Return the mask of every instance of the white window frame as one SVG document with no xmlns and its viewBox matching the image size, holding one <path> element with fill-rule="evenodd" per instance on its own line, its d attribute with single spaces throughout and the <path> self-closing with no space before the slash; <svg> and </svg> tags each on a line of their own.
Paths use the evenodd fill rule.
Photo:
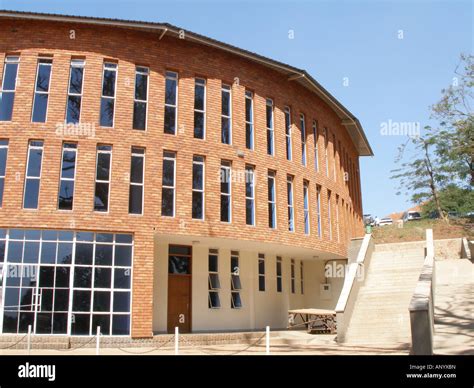
<svg viewBox="0 0 474 388">
<path fill-rule="evenodd" d="M 77 172 L 77 164 L 78 146 L 77 142 L 72 142 L 66 141 L 62 143 L 61 162 L 61 166 L 59 183 L 58 196 L 58 200 L 57 207 L 59 211 L 70 212 L 74 210 L 74 198 L 76 187 L 75 181 Z M 59 209 L 59 198 L 61 185 L 62 181 L 70 181 L 74 182 L 74 186 L 73 199 L 72 208 L 71 210 L 65 209 Z M 75 154 L 75 158 L 74 177 L 72 178 L 63 178 L 62 175 L 64 160 L 64 152 L 71 152 L 72 150 Z M 70 147 L 66 147 L 66 144 L 75 144 L 76 148 Z"/>
<path fill-rule="evenodd" d="M 314 146 L 314 163 L 315 171 L 318 172 L 319 172 L 319 161 L 318 142 L 318 125 L 316 120 L 313 120 L 313 126 Z"/>
<path fill-rule="evenodd" d="M 242 281 L 240 277 L 240 261 L 239 252 L 237 251 L 231 251 L 231 264 L 233 259 L 237 260 L 238 265 L 237 266 L 237 267 L 232 268 L 232 264 L 231 267 L 231 308 L 234 309 L 239 309 L 243 308 L 243 305 L 241 292 L 243 288 L 242 285 Z M 242 306 L 235 306 L 234 304 L 234 300 L 233 295 L 238 293 L 241 305 Z M 234 277 L 238 277 L 240 285 L 240 288 L 237 288 L 234 283 Z"/>
<path fill-rule="evenodd" d="M 268 98 L 266 100 L 266 119 L 267 139 L 267 154 L 271 156 L 275 156 L 275 151 L 274 130 L 274 104 L 272 99 Z M 267 118 L 267 111 L 270 107 L 271 111 L 271 124 L 269 127 L 268 123 L 269 125 Z M 268 139 L 270 136 L 271 140 L 270 144 L 268 143 Z M 270 151 L 272 152 L 268 152 L 269 151 L 269 147 L 270 145 Z"/>
<path fill-rule="evenodd" d="M 301 113 L 300 116 L 301 137 L 302 147 L 302 165 L 305 166 L 307 165 L 307 161 L 306 142 L 306 132 L 305 119 L 305 115 Z"/>
<path fill-rule="evenodd" d="M 210 271 L 208 267 L 208 309 L 220 309 L 222 305 L 221 306 L 219 291 L 221 288 L 219 276 L 219 253 L 217 249 L 209 249 L 208 256 L 208 265 L 209 267 L 210 256 L 215 256 L 217 265 L 217 271 Z M 212 306 L 211 299 L 211 293 L 217 295 L 217 299 L 219 304 L 218 306 Z M 211 281 L 211 275 L 215 275 L 218 284 L 216 288 L 211 287 L 212 282 Z"/>
<path fill-rule="evenodd" d="M 337 241 L 339 244 L 340 240 L 340 229 L 339 210 L 339 203 L 340 199 L 339 195 L 336 194 L 336 202 L 335 206 L 336 220 L 336 235 Z"/>
<path fill-rule="evenodd" d="M 294 203 L 294 178 L 288 174 L 287 179 L 287 202 L 288 210 L 292 210 L 288 212 L 288 231 L 293 232 L 295 232 L 295 224 Z M 288 184 L 289 186 L 289 191 L 288 188 Z M 291 213 L 291 218 L 290 216 Z"/>
<path fill-rule="evenodd" d="M 282 293 L 283 291 L 283 264 L 282 257 L 278 256 L 276 258 L 276 287 L 277 293 Z M 280 274 L 277 273 L 280 271 Z"/>
<path fill-rule="evenodd" d="M 301 295 L 304 295 L 304 267 L 303 260 L 300 260 L 300 285 Z"/>
<path fill-rule="evenodd" d="M 27 210 L 39 210 L 39 203 L 41 191 L 41 181 L 43 169 L 44 153 L 44 140 L 30 140 L 28 146 L 28 154 L 26 167 L 25 174 L 23 194 L 23 198 L 22 209 Z M 25 198 L 27 183 L 28 180 L 39 180 L 38 197 L 38 202 L 36 208 L 25 208 Z M 28 176 L 29 165 L 30 161 L 30 151 L 36 149 L 41 149 L 42 153 L 41 160 L 41 164 L 39 177 L 32 177 Z M 36 145 L 32 145 L 33 142 L 40 142 L 43 144 L 40 146 Z"/>
<path fill-rule="evenodd" d="M 246 105 L 245 108 L 245 121 L 246 129 L 245 127 L 246 133 L 246 148 L 252 150 L 254 150 L 255 145 L 254 124 L 254 109 L 253 96 L 253 92 L 247 90 L 246 92 L 245 90 L 245 103 L 249 102 L 250 104 L 250 121 L 247 120 L 246 111 Z M 251 127 L 250 128 L 250 147 L 247 147 L 247 126 Z"/>
<path fill-rule="evenodd" d="M 165 215 L 161 214 L 162 217 L 167 217 L 174 218 L 176 214 L 176 162 L 177 158 L 176 157 L 176 152 L 172 151 L 164 151 L 163 154 L 163 162 L 166 160 L 172 160 L 173 162 L 173 186 L 168 186 L 162 185 L 162 192 L 163 194 L 163 189 L 171 189 L 173 192 L 173 212 L 172 216 Z M 162 200 L 163 202 L 163 197 Z"/>
<path fill-rule="evenodd" d="M 273 226 L 268 226 L 272 229 L 276 229 L 277 227 L 277 216 L 276 195 L 276 175 L 275 171 L 269 170 L 268 173 L 267 180 L 267 185 L 271 179 L 273 182 L 272 199 L 268 198 L 268 206 L 273 208 Z"/>
<path fill-rule="evenodd" d="M 134 157 L 143 159 L 142 164 L 142 174 L 143 182 L 139 183 L 135 182 L 132 182 L 132 172 L 130 169 L 130 179 L 129 186 L 141 186 L 142 190 L 141 209 L 142 209 L 141 213 L 131 213 L 129 204 L 128 214 L 133 215 L 139 216 L 144 214 L 144 201 L 145 187 L 144 189 L 145 183 L 145 174 L 146 168 L 145 170 L 146 156 L 146 149 L 143 147 L 131 146 L 131 164 L 132 166 L 132 161 Z M 139 149 L 143 150 L 143 154 L 135 151 Z M 130 190 L 129 192 L 129 201 L 130 199 Z"/>
<path fill-rule="evenodd" d="M 285 128 L 286 146 L 286 150 L 287 160 L 291 161 L 292 159 L 292 133 L 291 114 L 291 110 L 288 106 L 284 108 L 285 112 Z"/>
<path fill-rule="evenodd" d="M 193 168 L 195 164 L 196 165 L 201 165 L 202 167 L 202 189 L 196 189 L 192 187 L 192 192 L 197 192 L 202 193 L 202 217 L 200 218 L 194 218 L 191 213 L 191 215 L 193 220 L 204 220 L 205 218 L 205 180 L 206 182 L 205 175 L 206 171 L 205 170 L 205 157 L 201 155 L 193 155 Z M 194 181 L 194 177 L 192 177 L 192 186 L 193 186 Z M 201 158 L 201 161 L 195 160 L 195 158 Z M 192 214 L 192 210 L 191 208 L 191 212 Z"/>
<path fill-rule="evenodd" d="M 163 133 L 170 135 L 177 135 L 178 127 L 178 99 L 179 95 L 178 94 L 179 90 L 178 83 L 178 73 L 174 71 L 166 71 L 165 76 L 165 92 L 166 90 L 166 80 L 170 79 L 176 81 L 176 85 L 175 90 L 176 100 L 174 105 L 172 104 L 166 103 L 166 95 L 165 98 L 165 112 L 167 107 L 171 108 L 175 108 L 174 109 L 175 129 L 173 134 L 165 132 Z M 165 114 L 162 116 L 165 117 Z"/>
<path fill-rule="evenodd" d="M 266 286 L 265 271 L 266 273 L 265 264 L 265 254 L 259 253 L 258 256 L 258 291 L 261 292 L 265 292 L 266 290 Z M 260 278 L 263 278 L 263 290 L 260 289 Z M 260 263 L 263 262 L 263 273 L 260 272 Z"/>
<path fill-rule="evenodd" d="M 0 181 L 4 180 L 3 181 L 3 192 L 0 193 L 2 199 L 0 202 L 0 208 L 4 207 L 3 206 L 3 201 L 5 190 L 5 184 L 6 170 L 8 161 L 9 141 L 8 139 L 0 139 L 0 142 L 4 142 L 6 144 L 0 144 L 0 149 L 6 149 L 5 158 L 5 171 L 4 173 L 0 175 Z"/>
<path fill-rule="evenodd" d="M 229 193 L 224 193 L 220 190 L 220 199 L 224 196 L 228 196 L 229 198 L 229 221 L 220 221 L 226 223 L 231 223 L 232 221 L 232 165 L 230 161 L 224 160 L 222 162 L 221 160 L 220 171 L 220 179 L 223 179 L 223 176 L 222 171 L 225 170 L 226 172 L 225 176 L 229 181 Z M 219 201 L 221 202 L 220 206 L 222 206 L 222 200 Z"/>
<path fill-rule="evenodd" d="M 328 138 L 329 136 L 327 127 L 324 127 L 324 137 L 325 155 L 326 174 L 327 177 L 329 177 L 329 169 L 328 150 Z"/>
<path fill-rule="evenodd" d="M 32 107 L 31 120 L 33 122 L 35 103 L 37 94 L 42 94 L 48 96 L 46 109 L 45 120 L 44 122 L 35 122 L 36 123 L 46 123 L 47 121 L 49 109 L 49 97 L 51 85 L 53 67 L 52 66 L 53 59 L 49 57 L 39 57 L 37 63 L 37 68 L 34 89 L 33 103 Z M 51 66 L 50 74 L 50 78 L 48 84 L 48 91 L 37 91 L 37 84 L 40 66 Z M 48 62 L 41 62 L 43 61 L 50 61 Z"/>
<path fill-rule="evenodd" d="M 203 135 L 202 139 L 198 138 L 196 139 L 205 140 L 206 140 L 206 122 L 207 124 L 206 112 L 207 104 L 206 106 L 207 90 L 207 81 L 205 78 L 201 78 L 197 77 L 196 79 L 195 77 L 195 91 L 197 86 L 203 87 L 204 92 L 203 99 L 203 110 L 197 109 L 195 103 L 194 104 L 194 112 L 202 113 L 203 117 Z M 193 138 L 197 138 L 194 135 L 194 127 L 193 130 Z M 194 103 L 196 99 L 194 95 Z"/>
<path fill-rule="evenodd" d="M 112 167 L 113 155 L 113 146 L 109 144 L 98 144 L 96 147 L 96 162 L 95 177 L 94 192 L 94 196 L 93 211 L 96 213 L 105 213 L 105 214 L 109 213 L 110 209 L 111 184 Z M 107 211 L 95 210 L 95 197 L 96 187 L 97 183 L 107 183 L 109 188 L 108 191 L 107 207 Z M 110 154 L 109 171 L 109 180 L 98 180 L 97 177 L 98 162 L 99 158 L 99 154 Z M 112 148 L 109 150 L 99 150 L 99 146 L 109 146 Z"/>
<path fill-rule="evenodd" d="M 221 118 L 227 118 L 229 121 L 229 143 L 223 143 L 222 140 L 222 123 L 221 126 L 221 143 L 224 144 L 228 145 L 232 145 L 233 140 L 232 131 L 233 133 L 232 122 L 232 90 L 231 86 L 226 84 L 222 84 L 221 89 L 221 105 L 222 103 L 222 94 L 224 93 L 228 93 L 229 95 L 229 115 L 227 116 L 222 114 L 222 107 L 221 110 Z"/>
<path fill-rule="evenodd" d="M 255 226 L 256 224 L 256 217 L 255 210 L 256 212 L 255 199 L 255 167 L 250 165 L 246 165 L 245 168 L 245 182 L 246 186 L 245 195 L 246 203 L 248 202 L 246 201 L 251 201 L 252 205 L 252 223 L 250 224 L 245 223 L 247 224 L 245 225 L 251 226 Z M 247 196 L 247 184 L 251 184 L 251 196 Z M 247 205 L 246 208 L 247 210 Z"/>
<path fill-rule="evenodd" d="M 329 240 L 331 240 L 333 239 L 332 228 L 332 208 L 331 201 L 332 193 L 329 189 L 327 193 L 328 195 L 328 216 L 329 234 Z"/>
<path fill-rule="evenodd" d="M 149 86 L 150 72 L 149 67 L 136 65 L 135 68 L 135 82 L 133 94 L 134 96 L 134 105 L 135 107 L 135 102 L 145 103 L 146 107 L 145 112 L 145 128 L 143 129 L 133 128 L 133 123 L 134 109 L 132 112 L 132 129 L 135 130 L 141 130 L 145 131 L 147 130 L 148 122 L 148 109 L 149 103 L 148 105 L 149 93 Z M 140 100 L 135 98 L 136 90 L 137 87 L 136 82 L 136 76 L 137 74 L 144 75 L 147 77 L 147 91 L 146 100 Z M 146 71 L 139 70 L 137 69 L 146 69 Z"/>
<path fill-rule="evenodd" d="M 322 189 L 320 185 L 316 185 L 316 196 L 317 194 L 316 203 L 316 211 L 318 227 L 318 237 L 321 238 L 322 236 L 322 229 L 321 210 L 321 191 Z"/>
<path fill-rule="evenodd" d="M 309 184 L 306 180 L 303 183 L 303 195 L 304 215 L 304 231 L 305 235 L 309 235 L 311 229 L 310 224 L 310 220 L 309 199 Z"/>
<path fill-rule="evenodd" d="M 20 69 L 20 56 L 18 55 L 7 55 L 5 58 L 2 76 L 2 83 L 0 91 L 0 94 L 7 93 L 13 93 L 14 95 L 13 99 L 15 100 L 16 90 L 18 82 L 18 76 Z M 5 89 L 5 78 L 6 68 L 8 64 L 17 64 L 17 71 L 15 79 L 15 84 L 14 89 Z M 14 101 L 13 100 L 12 111 L 12 119 L 13 117 Z M 6 122 L 8 122 L 12 121 L 11 119 Z"/>
<path fill-rule="evenodd" d="M 103 64 L 102 80 L 101 101 L 102 104 L 102 99 L 114 100 L 114 108 L 112 120 L 112 126 L 110 127 L 105 127 L 108 128 L 113 128 L 115 127 L 115 123 L 116 101 L 117 88 L 118 72 L 118 63 L 107 61 L 106 60 Z M 108 96 L 104 96 L 103 93 L 104 83 L 105 77 L 105 73 L 106 69 L 108 71 L 115 71 L 114 97 Z M 99 124 L 100 122 L 100 116 L 99 118 Z M 98 113 L 101 114 L 101 112 Z"/>
<path fill-rule="evenodd" d="M 67 97 L 65 117 L 65 121 L 67 124 L 67 117 L 69 100 L 69 96 L 80 97 L 81 101 L 79 116 L 78 123 L 80 123 L 82 118 L 83 106 L 82 104 L 83 100 L 83 96 L 84 84 L 86 69 L 86 59 L 76 59 L 72 58 L 70 62 L 70 66 L 69 79 L 67 87 Z M 83 68 L 81 87 L 81 93 L 70 93 L 70 87 L 72 72 L 72 68 L 76 67 Z"/>
<path fill-rule="evenodd" d="M 337 154 L 336 145 L 336 136 L 333 132 L 333 177 L 335 182 L 337 182 L 337 176 L 336 159 L 336 152 Z"/>
<path fill-rule="evenodd" d="M 295 260 L 293 259 L 291 259 L 290 266 L 290 290 L 291 294 L 295 294 L 296 292 L 296 275 Z"/>
</svg>

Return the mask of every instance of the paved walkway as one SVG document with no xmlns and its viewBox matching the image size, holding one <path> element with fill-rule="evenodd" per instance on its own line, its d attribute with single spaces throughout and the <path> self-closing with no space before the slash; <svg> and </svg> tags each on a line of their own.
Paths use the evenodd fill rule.
<svg viewBox="0 0 474 388">
<path fill-rule="evenodd" d="M 454 259 L 450 260 L 436 261 L 436 283 L 435 306 L 435 326 L 434 349 L 435 354 L 467 354 L 474 355 L 474 266 L 471 261 L 464 259 Z"/>
</svg>

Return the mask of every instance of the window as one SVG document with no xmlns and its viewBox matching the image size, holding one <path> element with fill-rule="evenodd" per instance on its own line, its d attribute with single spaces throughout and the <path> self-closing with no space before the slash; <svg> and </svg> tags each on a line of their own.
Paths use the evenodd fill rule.
<svg viewBox="0 0 474 388">
<path fill-rule="evenodd" d="M 326 128 L 324 128 L 324 139 L 325 157 L 326 175 L 328 178 L 329 176 L 329 171 L 328 152 L 328 129 Z"/>
<path fill-rule="evenodd" d="M 12 117 L 13 108 L 16 88 L 18 69 L 19 68 L 20 58 L 17 56 L 6 56 L 4 66 L 2 85 L 0 92 L 0 121 L 11 121 Z"/>
<path fill-rule="evenodd" d="M 276 175 L 274 171 L 269 171 L 268 174 L 268 224 L 270 228 L 275 229 L 276 227 L 276 194 L 275 175 Z"/>
<path fill-rule="evenodd" d="M 329 235 L 329 239 L 332 240 L 332 217 L 331 198 L 331 191 L 328 190 L 328 217 Z"/>
<path fill-rule="evenodd" d="M 220 184 L 220 188 L 221 196 L 220 194 L 221 208 L 221 221 L 226 222 L 231 222 L 231 163 L 228 161 L 222 161 L 220 171 L 220 178 L 221 182 Z"/>
<path fill-rule="evenodd" d="M 253 111 L 253 93 L 250 91 L 245 91 L 245 112 L 246 134 L 246 148 L 252 150 L 254 149 L 254 134 Z"/>
<path fill-rule="evenodd" d="M 1 310 L 3 317 L 2 333 L 26 333 L 30 324 L 35 334 L 95 335 L 99 325 L 103 335 L 130 335 L 130 329 L 133 236 L 129 234 L 123 234 L 43 230 L 11 229 L 7 231 L 0 229 L 0 236 L 4 236 L 8 254 L 6 258 L 6 274 L 12 274 L 14 270 L 24 276 L 6 277 L 4 284 L 5 304 Z"/>
<path fill-rule="evenodd" d="M 3 203 L 3 198 L 4 188 L 6 169 L 7 156 L 8 152 L 8 147 L 9 141 L 4 139 L 0 139 L 0 207 L 2 207 Z"/>
<path fill-rule="evenodd" d="M 73 206 L 75 182 L 77 154 L 77 143 L 63 143 L 62 150 L 62 158 L 61 169 L 60 184 L 58 196 L 58 210 L 73 210 Z"/>
<path fill-rule="evenodd" d="M 313 127 L 314 147 L 314 166 L 316 171 L 318 172 L 319 170 L 319 164 L 318 145 L 318 131 L 317 124 L 316 120 L 313 120 Z"/>
<path fill-rule="evenodd" d="M 52 59 L 40 58 L 38 61 L 36 78 L 34 99 L 33 103 L 32 122 L 37 122 L 42 123 L 46 122 L 48 102 L 50 85 L 50 81 L 52 66 Z"/>
<path fill-rule="evenodd" d="M 147 122 L 147 111 L 148 89 L 149 70 L 148 67 L 137 66 L 135 73 L 135 91 L 134 100 L 133 123 L 133 129 L 142 130 L 146 130 Z"/>
<path fill-rule="evenodd" d="M 304 114 L 301 114 L 300 117 L 301 134 L 302 150 L 302 162 L 303 166 L 306 166 L 306 133 L 305 122 L 305 118 Z"/>
<path fill-rule="evenodd" d="M 240 277 L 239 256 L 239 251 L 231 251 L 231 308 L 236 309 L 242 308 L 242 302 L 240 293 L 242 289 L 241 281 Z"/>
<path fill-rule="evenodd" d="M 282 292 L 282 258 L 278 256 L 277 255 L 276 262 L 276 276 L 277 288 L 277 292 Z"/>
<path fill-rule="evenodd" d="M 43 149 L 43 141 L 33 140 L 29 142 L 28 157 L 25 179 L 24 195 L 23 202 L 23 208 L 28 209 L 38 209 L 38 204 L 42 169 Z"/>
<path fill-rule="evenodd" d="M 144 192 L 144 178 L 145 156 L 145 148 L 136 147 L 132 147 L 131 152 L 130 182 L 129 193 L 129 214 L 143 214 Z"/>
<path fill-rule="evenodd" d="M 287 160 L 292 160 L 292 144 L 291 123 L 291 114 L 290 109 L 289 107 L 285 107 L 285 124 L 286 144 L 286 154 Z"/>
<path fill-rule="evenodd" d="M 293 190 L 293 177 L 289 175 L 287 177 L 287 197 L 288 203 L 287 201 L 288 209 L 288 229 L 290 232 L 294 232 L 294 211 Z"/>
<path fill-rule="evenodd" d="M 267 154 L 270 155 L 274 155 L 274 119 L 273 102 L 271 99 L 267 99 L 266 102 L 266 116 L 267 138 Z"/>
<path fill-rule="evenodd" d="M 103 212 L 108 212 L 109 207 L 110 189 L 111 166 L 112 152 L 112 146 L 108 145 L 97 145 L 97 156 L 95 190 L 94 211 Z"/>
<path fill-rule="evenodd" d="M 83 83 L 85 64 L 85 60 L 81 59 L 72 59 L 70 65 L 70 74 L 67 105 L 66 112 L 66 122 L 73 124 L 79 123 L 80 119 L 81 111 L 82 96 L 83 92 Z"/>
<path fill-rule="evenodd" d="M 295 294 L 296 290 L 295 292 L 295 260 L 293 259 L 291 259 L 291 293 L 294 294 Z"/>
<path fill-rule="evenodd" d="M 206 110 L 206 79 L 196 78 L 195 81 L 195 88 L 194 111 L 194 138 L 203 139 L 205 138 L 206 128 L 206 116 L 205 118 Z"/>
<path fill-rule="evenodd" d="M 258 273 L 259 287 L 259 291 L 265 291 L 265 255 L 260 253 L 259 255 L 258 253 Z"/>
<path fill-rule="evenodd" d="M 322 236 L 322 232 L 321 213 L 321 186 L 317 184 L 316 189 L 317 198 L 316 205 L 316 211 L 318 230 L 318 237 L 320 237 Z"/>
<path fill-rule="evenodd" d="M 208 298 L 208 308 L 219 308 L 221 307 L 219 295 L 220 283 L 218 272 L 218 249 L 210 249 L 208 257 L 208 269 L 209 273 L 208 282 L 208 287 L 209 291 Z"/>
<path fill-rule="evenodd" d="M 168 71 L 166 73 L 165 98 L 164 128 L 164 133 L 169 134 L 176 135 L 177 119 L 177 105 L 178 83 L 178 74 L 174 72 Z"/>
<path fill-rule="evenodd" d="M 174 217 L 175 213 L 175 199 L 176 163 L 176 154 L 173 152 L 164 151 L 163 158 L 163 166 L 162 189 L 162 216 L 167 216 Z"/>
<path fill-rule="evenodd" d="M 255 225 L 255 180 L 254 167 L 250 166 L 246 166 L 245 172 L 246 178 L 246 225 Z"/>
<path fill-rule="evenodd" d="M 306 180 L 303 184 L 304 214 L 304 231 L 306 235 L 310 235 L 310 228 L 309 207 L 309 185 L 307 181 Z"/>
<path fill-rule="evenodd" d="M 232 114 L 231 101 L 231 87 L 228 85 L 222 85 L 221 92 L 221 140 L 223 144 L 232 144 L 232 125 L 231 118 Z"/>
<path fill-rule="evenodd" d="M 340 233 L 339 214 L 339 195 L 336 195 L 335 214 L 336 212 L 336 234 L 337 242 L 340 242 Z"/>
<path fill-rule="evenodd" d="M 100 125 L 104 127 L 113 127 L 114 125 L 115 99 L 116 95 L 116 91 L 117 73 L 118 65 L 115 63 L 105 62 L 103 65 L 103 74 L 102 91 L 100 111 Z"/>
<path fill-rule="evenodd" d="M 303 261 L 300 261 L 300 283 L 301 293 L 303 296 L 304 292 L 304 266 Z"/>
<path fill-rule="evenodd" d="M 335 181 L 337 181 L 336 163 L 336 151 L 336 137 L 334 133 L 333 136 L 333 146 L 332 144 L 333 152 L 333 176 Z"/>
<path fill-rule="evenodd" d="M 204 192 L 205 188 L 204 184 L 205 180 L 205 160 L 203 156 L 199 156 L 195 155 L 193 158 L 193 172 L 192 195 L 192 218 L 201 220 L 204 219 Z"/>
</svg>

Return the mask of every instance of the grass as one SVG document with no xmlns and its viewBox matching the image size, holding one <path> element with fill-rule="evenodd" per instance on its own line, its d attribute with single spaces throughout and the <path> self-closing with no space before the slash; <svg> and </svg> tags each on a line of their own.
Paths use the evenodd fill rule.
<svg viewBox="0 0 474 388">
<path fill-rule="evenodd" d="M 411 221 L 403 223 L 403 228 L 399 228 L 396 222 L 392 225 L 372 228 L 372 235 L 376 243 L 382 243 L 405 242 L 423 240 L 425 239 L 425 229 L 433 229 L 434 239 L 445 239 L 465 237 L 473 241 L 474 237 L 474 224 L 472 220 L 470 221 L 465 219 L 451 220 L 449 225 L 440 220 L 424 219 L 417 221 Z"/>
</svg>

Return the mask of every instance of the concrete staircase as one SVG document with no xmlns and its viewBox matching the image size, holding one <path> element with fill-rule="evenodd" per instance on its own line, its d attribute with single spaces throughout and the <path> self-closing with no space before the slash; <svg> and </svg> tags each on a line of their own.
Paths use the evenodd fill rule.
<svg viewBox="0 0 474 388">
<path fill-rule="evenodd" d="M 425 241 L 376 245 L 368 269 L 365 274 L 366 278 L 365 283 L 360 289 L 348 327 L 345 342 L 354 344 L 407 346 L 411 345 L 410 319 L 408 309 L 409 304 L 422 268 L 425 255 Z"/>
</svg>

